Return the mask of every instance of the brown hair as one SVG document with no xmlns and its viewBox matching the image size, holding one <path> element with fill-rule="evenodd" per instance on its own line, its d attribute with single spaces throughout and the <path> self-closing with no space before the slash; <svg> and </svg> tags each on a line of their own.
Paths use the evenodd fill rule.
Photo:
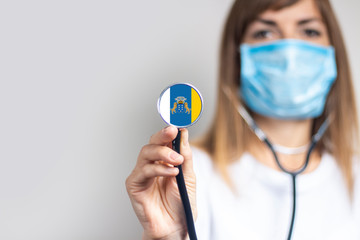
<svg viewBox="0 0 360 240">
<path fill-rule="evenodd" d="M 250 138 L 254 138 L 254 134 L 249 129 L 244 121 L 237 112 L 234 106 L 241 104 L 237 92 L 240 85 L 240 55 L 238 50 L 241 43 L 247 26 L 261 13 L 269 9 L 278 10 L 298 2 L 298 0 L 237 0 L 232 7 L 229 14 L 225 25 L 220 52 L 220 62 L 218 88 L 218 98 L 214 121 L 205 137 L 197 145 L 206 150 L 212 157 L 214 162 L 227 182 L 231 183 L 226 168 L 229 163 L 237 159 L 248 149 L 247 143 Z M 329 94 L 323 114 L 313 121 L 312 135 L 316 133 L 319 127 L 330 114 L 334 115 L 331 125 L 317 145 L 317 149 L 331 153 L 336 159 L 344 175 L 351 196 L 353 185 L 352 160 L 357 150 L 356 146 L 359 142 L 356 106 L 347 54 L 341 32 L 334 13 L 328 0 L 315 0 L 329 33 L 330 43 L 335 47 L 338 76 Z M 231 98 L 226 94 L 224 89 L 230 92 Z"/>
</svg>

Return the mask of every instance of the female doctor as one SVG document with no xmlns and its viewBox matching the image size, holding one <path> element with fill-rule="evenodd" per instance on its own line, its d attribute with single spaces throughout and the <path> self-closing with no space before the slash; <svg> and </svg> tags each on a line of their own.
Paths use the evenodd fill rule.
<svg viewBox="0 0 360 240">
<path fill-rule="evenodd" d="M 231 9 L 225 25 L 221 47 L 217 107 L 214 121 L 206 136 L 190 148 L 187 129 L 182 129 L 181 156 L 169 148 L 178 131 L 170 126 L 154 134 L 140 152 L 135 168 L 126 181 L 127 190 L 136 214 L 144 229 L 143 239 L 188 239 L 187 228 L 175 178 L 178 173 L 176 165 L 183 164 L 183 171 L 196 225 L 198 239 L 247 239 L 360 239 L 360 180 L 356 154 L 358 139 L 357 115 L 348 61 L 343 39 L 329 0 L 237 0 Z"/>
</svg>

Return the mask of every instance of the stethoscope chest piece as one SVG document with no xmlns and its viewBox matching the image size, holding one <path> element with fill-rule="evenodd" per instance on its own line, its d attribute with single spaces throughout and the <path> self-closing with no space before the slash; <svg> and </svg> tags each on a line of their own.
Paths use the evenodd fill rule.
<svg viewBox="0 0 360 240">
<path fill-rule="evenodd" d="M 158 104 L 157 105 L 159 114 L 166 123 L 180 128 L 188 127 L 192 125 L 197 122 L 200 117 L 202 113 L 203 107 L 203 100 L 201 95 L 199 91 L 193 86 L 187 83 L 178 83 L 170 86 L 165 89 L 161 94 L 158 100 Z"/>
</svg>

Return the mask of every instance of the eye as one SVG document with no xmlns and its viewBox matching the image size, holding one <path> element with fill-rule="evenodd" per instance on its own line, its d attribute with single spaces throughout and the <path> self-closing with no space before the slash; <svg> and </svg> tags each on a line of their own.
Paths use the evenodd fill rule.
<svg viewBox="0 0 360 240">
<path fill-rule="evenodd" d="M 317 30 L 313 29 L 305 29 L 304 32 L 305 35 L 309 37 L 317 37 L 321 36 L 321 32 Z"/>
<path fill-rule="evenodd" d="M 255 39 L 262 39 L 271 38 L 272 36 L 272 31 L 268 30 L 258 30 L 260 31 L 255 31 L 257 32 L 253 33 L 252 37 Z"/>
</svg>

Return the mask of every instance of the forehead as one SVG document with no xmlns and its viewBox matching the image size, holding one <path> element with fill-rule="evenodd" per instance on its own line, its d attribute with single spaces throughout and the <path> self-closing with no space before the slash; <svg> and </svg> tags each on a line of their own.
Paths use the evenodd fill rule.
<svg viewBox="0 0 360 240">
<path fill-rule="evenodd" d="M 287 21 L 296 20 L 301 20 L 305 18 L 317 18 L 321 19 L 322 17 L 317 5 L 314 0 L 301 0 L 296 3 L 290 6 L 283 8 L 279 10 L 272 10 L 270 9 L 265 11 L 258 16 L 262 18 L 274 20 L 283 20 Z"/>
</svg>

